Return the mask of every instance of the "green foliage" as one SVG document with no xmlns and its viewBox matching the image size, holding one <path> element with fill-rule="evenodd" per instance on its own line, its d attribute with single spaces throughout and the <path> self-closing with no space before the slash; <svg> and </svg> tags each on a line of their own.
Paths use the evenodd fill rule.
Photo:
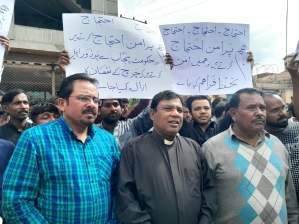
<svg viewBox="0 0 299 224">
<path fill-rule="evenodd" d="M 131 106 L 129 107 L 134 106 L 135 106 L 139 103 L 140 99 L 129 99 L 129 105 L 127 106 Z"/>
</svg>

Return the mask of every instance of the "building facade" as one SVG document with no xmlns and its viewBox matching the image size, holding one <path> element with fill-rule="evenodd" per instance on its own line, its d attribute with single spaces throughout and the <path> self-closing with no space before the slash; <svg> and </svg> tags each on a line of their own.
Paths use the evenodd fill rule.
<svg viewBox="0 0 299 224">
<path fill-rule="evenodd" d="M 2 76 L 2 80 L 0 84 L 0 90 L 6 91 L 15 88 L 20 88 L 26 90 L 30 99 L 48 99 L 53 97 L 62 80 L 60 71 L 56 67 L 60 53 L 64 48 L 62 17 L 62 13 L 90 13 L 117 16 L 118 14 L 117 0 L 25 0 L 16 0 L 15 5 L 14 12 L 10 28 L 9 35 L 11 49 L 4 63 L 5 68 Z"/>
<path fill-rule="evenodd" d="M 285 69 L 286 70 L 280 73 L 267 73 L 259 74 L 255 76 L 253 76 L 253 83 L 254 87 L 263 91 L 268 92 L 274 93 L 280 95 L 284 101 L 284 102 L 288 103 L 292 102 L 293 95 L 293 91 L 291 77 L 287 70 Z M 288 55 L 283 58 L 285 66 L 287 66 L 291 60 L 291 59 L 294 55 L 294 53 Z"/>
</svg>

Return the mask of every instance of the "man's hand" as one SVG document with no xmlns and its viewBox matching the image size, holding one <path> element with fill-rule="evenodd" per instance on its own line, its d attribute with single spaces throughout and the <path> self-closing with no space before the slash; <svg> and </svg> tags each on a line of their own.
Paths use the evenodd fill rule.
<svg viewBox="0 0 299 224">
<path fill-rule="evenodd" d="M 174 65 L 173 64 L 173 60 L 170 54 L 168 53 L 166 53 L 165 56 L 165 60 L 166 64 L 170 64 L 170 68 L 172 71 L 172 69 Z"/>
<path fill-rule="evenodd" d="M 247 58 L 247 62 L 250 62 L 251 68 L 252 71 L 254 64 L 254 60 L 253 55 L 251 51 L 249 51 L 248 53 L 247 51 L 248 57 Z"/>
<path fill-rule="evenodd" d="M 66 66 L 70 64 L 70 58 L 68 52 L 65 50 L 63 50 L 60 55 L 58 62 L 58 65 L 63 74 L 67 73 L 66 72 Z"/>
<path fill-rule="evenodd" d="M 7 37 L 1 36 L 0 37 L 0 42 L 5 48 L 4 58 L 6 57 L 10 49 L 10 41 Z"/>
<path fill-rule="evenodd" d="M 297 58 L 298 53 L 296 53 L 292 58 L 290 62 L 286 67 L 286 68 L 290 74 L 292 78 L 292 80 L 299 80 L 299 60 L 295 60 L 296 56 Z"/>
</svg>

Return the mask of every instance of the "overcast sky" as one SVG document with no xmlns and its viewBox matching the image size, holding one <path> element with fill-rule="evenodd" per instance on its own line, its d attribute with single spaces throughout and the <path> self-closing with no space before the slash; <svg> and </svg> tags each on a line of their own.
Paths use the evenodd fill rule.
<svg viewBox="0 0 299 224">
<path fill-rule="evenodd" d="M 158 24 L 156 25 L 181 23 L 204 22 L 235 23 L 250 24 L 250 49 L 253 53 L 257 70 L 253 73 L 274 72 L 281 72 L 284 70 L 283 59 L 286 54 L 286 20 L 287 0 L 252 0 L 248 1 L 240 0 L 118 0 L 118 13 L 130 18 L 134 17 L 139 20 L 145 20 L 150 24 Z M 299 39 L 299 25 L 294 21 L 298 19 L 299 4 L 299 0 L 288 0 L 289 9 L 288 14 L 288 41 L 287 54 L 294 53 Z"/>
</svg>

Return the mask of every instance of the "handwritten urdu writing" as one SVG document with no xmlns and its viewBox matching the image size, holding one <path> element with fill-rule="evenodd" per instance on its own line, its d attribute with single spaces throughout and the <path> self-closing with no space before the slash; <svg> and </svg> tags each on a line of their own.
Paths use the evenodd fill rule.
<svg viewBox="0 0 299 224">
<path fill-rule="evenodd" d="M 158 92 L 167 89 L 171 89 L 171 77 L 170 66 L 164 63 L 165 49 L 161 35 L 159 30 L 139 22 L 115 17 L 91 14 L 63 14 L 64 38 L 66 50 L 68 50 L 71 60 L 71 64 L 67 66 L 66 75 L 68 76 L 72 74 L 83 72 L 99 80 L 98 87 L 100 98 L 151 98 Z"/>
<path fill-rule="evenodd" d="M 14 10 L 14 5 L 15 1 L 13 0 L 0 0 L 0 35 L 7 37 L 8 35 L 9 30 L 13 12 Z M 0 51 L 0 67 L 2 67 L 3 63 L 3 59 L 5 51 L 5 47 L 2 45 L 1 44 Z M 1 83 L 2 74 L 0 74 L 0 81 Z"/>
<path fill-rule="evenodd" d="M 161 25 L 160 30 L 166 47 L 166 51 L 173 57 L 174 65 L 172 72 L 172 89 L 177 93 L 189 95 L 203 95 L 226 94 L 233 93 L 242 88 L 248 87 L 252 87 L 252 80 L 250 64 L 246 62 L 247 56 L 247 52 L 249 49 L 249 25 L 212 23 L 191 23 L 189 24 Z"/>
</svg>

